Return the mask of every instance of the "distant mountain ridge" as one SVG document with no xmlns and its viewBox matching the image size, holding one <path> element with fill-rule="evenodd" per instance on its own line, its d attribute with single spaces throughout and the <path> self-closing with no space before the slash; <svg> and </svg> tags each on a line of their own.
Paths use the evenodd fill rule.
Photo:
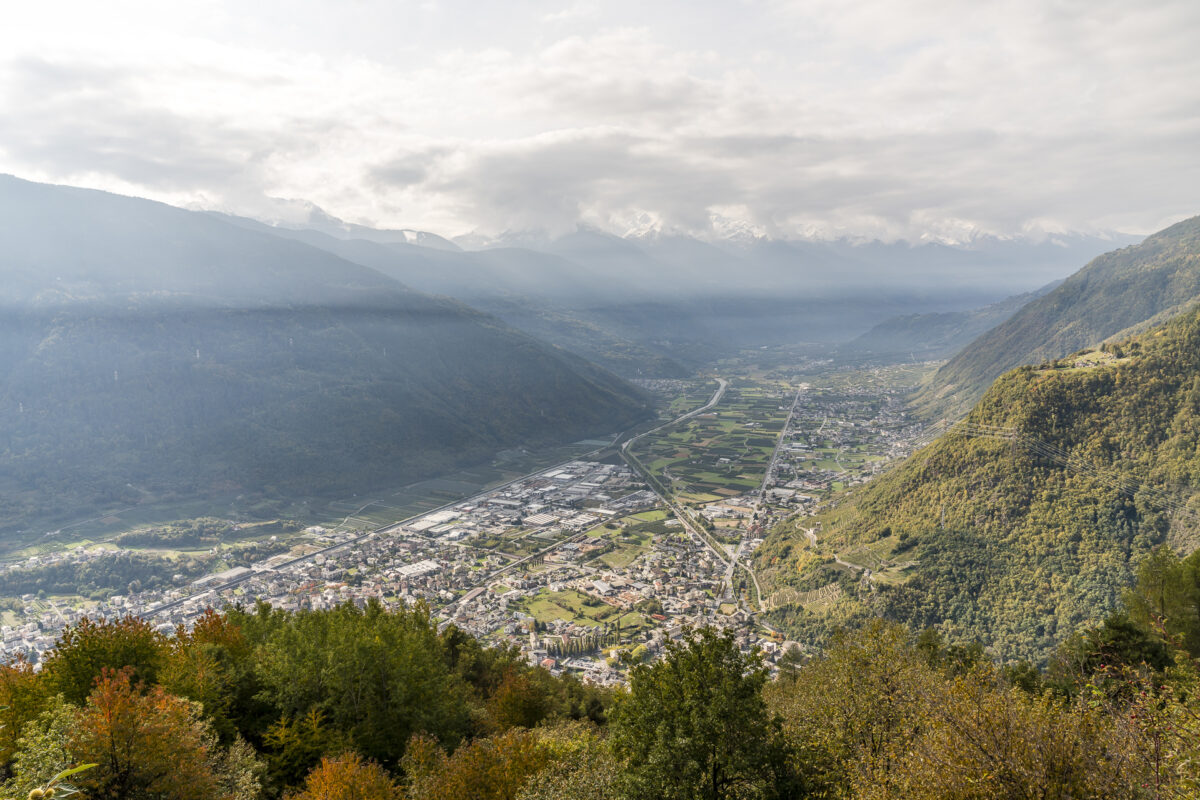
<svg viewBox="0 0 1200 800">
<path fill-rule="evenodd" d="M 620 430 L 649 414 L 646 398 L 636 388 L 571 354 L 540 342 L 456 301 L 421 294 L 376 271 L 296 241 L 234 226 L 210 215 L 104 193 L 0 178 L 0 310 L 0 529 L 108 504 L 216 493 L 280 495 L 346 493 L 422 478 L 488 458 L 505 447 L 559 443 Z"/>
<path fill-rule="evenodd" d="M 839 349 L 840 354 L 880 357 L 907 357 L 918 360 L 934 360 L 954 355 L 981 335 L 1005 321 L 1031 301 L 1046 294 L 1062 282 L 1057 281 L 1036 291 L 1014 296 L 981 308 L 964 311 L 906 315 L 889 319 Z"/>
<path fill-rule="evenodd" d="M 970 344 L 940 369 L 914 402 L 927 417 L 960 416 L 981 396 L 994 378 L 1009 368 L 1059 357 L 1113 337 L 1187 309 L 1200 300 L 1200 217 L 1192 217 L 1144 239 L 1143 243 L 1100 255 L 1045 296 L 1028 304 L 1012 317 Z"/>
<path fill-rule="evenodd" d="M 899 314 L 950 312 L 981 306 L 1046 283 L 1078 263 L 1079 253 L 1093 255 L 1109 245 L 1087 237 L 1037 243 L 989 241 L 974 249 L 933 244 L 780 241 L 752 238 L 707 242 L 693 237 L 655 233 L 624 238 L 585 226 L 561 236 L 518 232 L 493 239 L 458 239 L 470 252 L 439 251 L 381 234 L 356 237 L 344 228 L 273 228 L 251 220 L 229 218 L 233 223 L 298 239 L 383 272 L 419 290 L 453 297 L 625 375 L 677 377 L 741 348 L 802 342 L 836 343 L 858 336 L 877 323 Z"/>
</svg>

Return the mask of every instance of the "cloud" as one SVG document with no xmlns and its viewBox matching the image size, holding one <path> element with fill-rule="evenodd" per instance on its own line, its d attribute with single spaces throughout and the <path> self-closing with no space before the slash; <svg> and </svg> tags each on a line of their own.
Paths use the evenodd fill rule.
<svg viewBox="0 0 1200 800">
<path fill-rule="evenodd" d="M 318 0 L 300 4 L 283 27 L 272 3 L 256 9 L 210 0 L 202 11 L 175 18 L 158 4 L 119 3 L 128 14 L 43 17 L 26 8 L 0 41 L 0 169 L 39 179 L 73 182 L 243 213 L 269 213 L 280 197 L 304 199 L 352 221 L 453 233 L 528 228 L 565 229 L 581 221 L 615 230 L 650 218 L 671 229 L 705 233 L 740 222 L 775 235 L 962 236 L 977 232 L 1011 236 L 1031 230 L 1149 230 L 1200 210 L 1200 88 L 1200 51 L 1191 40 L 1200 26 L 1200 4 L 1185 0 L 1144 3 L 1015 1 L 965 5 L 947 0 L 704 3 L 508 4 L 502 9 L 448 1 L 427 6 L 370 2 L 346 12 Z"/>
</svg>

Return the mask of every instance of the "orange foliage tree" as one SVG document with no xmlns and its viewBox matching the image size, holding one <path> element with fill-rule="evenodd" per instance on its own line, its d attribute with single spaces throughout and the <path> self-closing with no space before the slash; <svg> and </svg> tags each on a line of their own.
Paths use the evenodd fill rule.
<svg viewBox="0 0 1200 800">
<path fill-rule="evenodd" d="M 80 762 L 99 764 L 78 778 L 79 787 L 93 800 L 211 800 L 220 796 L 217 773 L 219 753 L 214 736 L 201 719 L 198 705 L 166 693 L 158 686 L 144 693 L 132 683 L 130 670 L 111 671 L 106 669 L 76 719 L 76 726 L 67 748 Z"/>
<path fill-rule="evenodd" d="M 354 752 L 332 758 L 326 757 L 308 774 L 302 792 L 285 794 L 285 800 L 399 800 L 402 796 L 399 787 L 385 770 L 375 762 L 365 761 Z"/>
</svg>

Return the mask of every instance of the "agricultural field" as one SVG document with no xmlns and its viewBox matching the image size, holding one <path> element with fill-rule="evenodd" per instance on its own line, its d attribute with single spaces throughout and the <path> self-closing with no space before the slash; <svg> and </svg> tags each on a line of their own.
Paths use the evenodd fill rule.
<svg viewBox="0 0 1200 800">
<path fill-rule="evenodd" d="M 572 588 L 560 591 L 545 590 L 532 597 L 523 598 L 520 606 L 539 623 L 547 623 L 558 620 L 596 628 L 620 625 L 622 633 L 635 633 L 649 626 L 648 620 L 639 612 L 623 610 Z"/>
<path fill-rule="evenodd" d="M 709 412 L 647 439 L 638 446 L 638 457 L 663 486 L 668 486 L 679 500 L 689 503 L 713 502 L 759 488 L 775 448 L 777 439 L 787 417 L 792 393 L 786 387 L 740 379 L 732 382 L 720 404 Z"/>
<path fill-rule="evenodd" d="M 671 519 L 669 512 L 664 509 L 656 509 L 607 522 L 588 531 L 587 536 L 594 542 L 606 545 L 586 563 L 590 566 L 613 569 L 619 569 L 629 566 L 637 557 L 651 549 L 654 537 L 673 529 L 678 529 L 678 523 Z"/>
<path fill-rule="evenodd" d="M 817 498 L 823 498 L 868 479 L 879 472 L 890 461 L 907 453 L 922 428 L 904 414 L 904 398 L 922 372 L 911 365 L 824 373 L 806 377 L 795 416 L 784 437 L 774 483 Z"/>
</svg>

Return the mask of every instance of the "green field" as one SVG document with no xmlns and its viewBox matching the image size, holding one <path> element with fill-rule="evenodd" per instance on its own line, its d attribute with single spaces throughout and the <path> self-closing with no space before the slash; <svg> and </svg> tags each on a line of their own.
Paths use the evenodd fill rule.
<svg viewBox="0 0 1200 800">
<path fill-rule="evenodd" d="M 711 411 L 645 439 L 636 446 L 637 456 L 656 479 L 686 503 L 710 502 L 729 495 L 758 488 L 774 451 L 778 435 L 786 420 L 791 391 L 785 386 L 740 379 L 733 381 L 721 402 Z"/>
<path fill-rule="evenodd" d="M 665 523 L 672 515 L 665 509 L 655 509 L 609 521 L 588 531 L 587 536 L 592 539 L 609 543 L 612 548 L 590 560 L 593 566 L 606 566 L 613 569 L 626 567 L 640 555 L 650 549 L 655 535 L 667 531 Z"/>
<path fill-rule="evenodd" d="M 651 622 L 638 611 L 625 611 L 569 588 L 559 592 L 543 591 L 534 597 L 525 599 L 522 604 L 527 612 L 539 623 L 561 620 L 596 628 L 604 626 L 614 627 L 619 624 L 623 634 L 634 634 L 651 626 Z"/>
</svg>

